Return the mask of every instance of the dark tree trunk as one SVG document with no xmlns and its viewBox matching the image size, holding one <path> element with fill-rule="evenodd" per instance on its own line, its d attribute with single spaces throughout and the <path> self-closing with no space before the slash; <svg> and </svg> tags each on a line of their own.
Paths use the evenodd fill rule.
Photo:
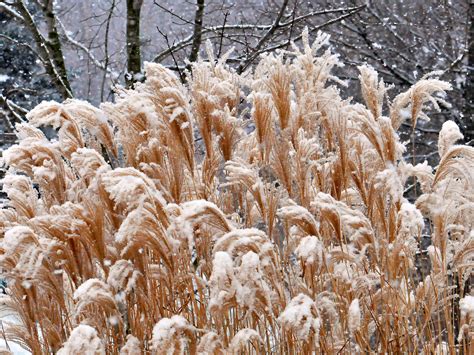
<svg viewBox="0 0 474 355">
<path fill-rule="evenodd" d="M 46 20 L 48 32 L 48 36 L 47 45 L 50 52 L 50 56 L 62 81 L 69 91 L 72 93 L 71 87 L 69 82 L 63 54 L 62 47 L 57 28 L 56 23 L 56 16 L 54 12 L 54 0 L 47 0 L 44 5 L 43 10 Z"/>
<path fill-rule="evenodd" d="M 467 36 L 468 54 L 466 79 L 464 91 L 464 101 L 465 99 L 463 116 L 464 114 L 465 129 L 463 133 L 465 137 L 465 141 L 468 142 L 474 140 L 474 0 L 470 0 L 469 9 L 469 28 Z"/>
<path fill-rule="evenodd" d="M 197 0 L 197 7 L 195 15 L 194 30 L 192 46 L 191 51 L 189 58 L 189 62 L 194 62 L 197 60 L 202 40 L 202 33 L 203 19 L 205 4 L 205 0 Z"/>
<path fill-rule="evenodd" d="M 52 0 L 47 0 L 51 2 L 49 15 L 45 13 L 48 23 L 48 40 L 45 39 L 39 30 L 38 27 L 23 1 L 22 0 L 14 3 L 23 19 L 25 25 L 31 33 L 35 42 L 39 56 L 47 72 L 56 88 L 64 99 L 72 98 L 73 94 L 67 78 L 67 73 L 64 64 L 64 58 L 62 52 L 58 34 L 56 30 L 54 14 L 52 4 Z M 42 10 L 44 11 L 48 6 L 47 4 Z M 51 28 L 51 24 L 54 26 Z"/>
<path fill-rule="evenodd" d="M 127 51 L 127 68 L 128 72 L 126 76 L 126 83 L 129 88 L 133 83 L 137 81 L 137 74 L 141 72 L 141 62 L 140 39 L 140 13 L 143 2 L 143 0 L 127 0 L 127 20 L 126 29 Z"/>
</svg>

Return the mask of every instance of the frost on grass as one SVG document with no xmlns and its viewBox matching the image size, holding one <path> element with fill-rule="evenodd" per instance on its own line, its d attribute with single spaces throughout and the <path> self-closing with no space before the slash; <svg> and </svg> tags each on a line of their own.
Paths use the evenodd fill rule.
<svg viewBox="0 0 474 355">
<path fill-rule="evenodd" d="M 361 321 L 361 314 L 360 310 L 359 301 L 358 299 L 354 299 L 351 303 L 348 310 L 348 324 L 350 332 L 353 333 L 360 327 Z"/>
<path fill-rule="evenodd" d="M 240 353 L 403 353 L 468 352 L 473 343 L 474 317 L 469 283 L 473 271 L 474 239 L 474 148 L 457 143 L 462 137 L 455 122 L 445 122 L 439 136 L 439 165 L 410 164 L 403 159 L 406 149 L 396 131 L 403 122 L 428 119 L 431 109 L 446 107 L 445 96 L 451 85 L 438 79 L 441 73 L 430 73 L 403 93 L 393 93 L 371 66 L 359 67 L 363 104 L 345 97 L 345 83 L 332 73 L 343 61 L 328 48 L 329 36 L 320 32 L 312 42 L 307 28 L 301 36 L 301 45 L 293 43 L 286 51 L 264 54 L 254 69 L 240 75 L 225 63 L 230 51 L 217 60 L 210 42 L 206 45 L 209 59 L 190 64 L 192 74 L 186 84 L 161 64 L 145 63 L 146 80 L 131 90 L 120 90 L 114 102 L 95 107 L 85 101 L 43 102 L 28 114 L 29 122 L 17 126 L 19 142 L 2 154 L 7 171 L 2 186 L 9 199 L 0 213 L 0 267 L 6 280 L 4 306 L 20 321 L 5 325 L 5 337 L 33 353 L 193 354 Z M 57 136 L 49 140 L 40 129 L 43 125 L 57 127 Z M 416 181 L 417 196 L 408 192 Z"/>
<path fill-rule="evenodd" d="M 106 355 L 104 344 L 98 336 L 97 331 L 93 328 L 85 324 L 81 324 L 74 328 L 70 335 L 68 339 L 63 346 L 58 352 L 59 355 L 77 355 L 81 354 L 102 355 Z"/>
<path fill-rule="evenodd" d="M 176 353 L 184 353 L 186 348 L 189 353 L 195 353 L 195 328 L 189 324 L 187 320 L 180 316 L 176 315 L 170 318 L 163 318 L 154 326 L 153 330 L 152 345 L 153 349 L 159 353 L 173 354 Z"/>
<path fill-rule="evenodd" d="M 300 294 L 293 298 L 279 317 L 278 320 L 283 327 L 293 331 L 298 338 L 302 340 L 307 340 L 309 336 L 318 334 L 321 323 L 315 303 L 311 298 L 304 294 Z"/>
<path fill-rule="evenodd" d="M 461 317 L 469 317 L 470 319 L 474 319 L 474 296 L 470 296 L 468 295 L 460 300 L 459 305 L 461 313 Z"/>
</svg>

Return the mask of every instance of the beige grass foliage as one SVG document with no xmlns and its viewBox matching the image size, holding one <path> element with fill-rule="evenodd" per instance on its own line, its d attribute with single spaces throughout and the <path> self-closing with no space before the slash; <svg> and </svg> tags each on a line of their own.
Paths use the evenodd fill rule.
<svg viewBox="0 0 474 355">
<path fill-rule="evenodd" d="M 83 101 L 43 102 L 28 114 L 29 123 L 17 126 L 20 142 L 3 153 L 8 170 L 3 187 L 9 198 L 8 206 L 0 211 L 0 265 L 9 287 L 3 303 L 17 315 L 18 324 L 4 324 L 6 339 L 17 342 L 34 353 L 89 353 L 93 354 L 188 353 L 210 354 L 239 353 L 357 353 L 361 352 L 432 353 L 437 350 L 473 352 L 474 319 L 468 282 L 472 275 L 474 255 L 474 148 L 455 144 L 461 136 L 454 123 L 445 124 L 440 134 L 438 167 L 408 164 L 402 157 L 405 149 L 396 132 L 403 120 L 426 118 L 427 104 L 436 107 L 450 86 L 432 73 L 391 101 L 385 84 L 369 66 L 359 68 L 364 105 L 345 98 L 331 70 L 342 63 L 326 48 L 328 37 L 321 33 L 312 44 L 305 29 L 302 48 L 293 45 L 293 51 L 263 56 L 253 72 L 237 75 L 223 60 L 215 61 L 210 43 L 207 50 L 211 60 L 194 63 L 188 84 L 183 86 L 174 74 L 159 64 L 145 64 L 146 82 L 120 94 L 115 103 L 105 103 L 97 108 Z M 405 190 L 415 176 L 423 193 L 414 202 L 407 201 Z M 57 139 L 49 141 L 37 127 L 51 125 L 58 129 Z M 430 236 L 433 245 L 426 251 L 420 250 L 420 238 Z M 419 262 L 432 265 L 427 270 L 419 268 Z"/>
</svg>

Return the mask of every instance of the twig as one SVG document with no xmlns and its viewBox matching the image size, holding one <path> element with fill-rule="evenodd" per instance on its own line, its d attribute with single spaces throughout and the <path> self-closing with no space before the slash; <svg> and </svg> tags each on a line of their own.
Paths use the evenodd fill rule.
<svg viewBox="0 0 474 355">
<path fill-rule="evenodd" d="M 107 70 L 109 63 L 108 44 L 109 40 L 109 36 L 110 24 L 114 9 L 115 9 L 115 0 L 112 0 L 112 2 L 106 21 L 106 25 L 104 43 L 104 54 L 105 58 L 104 67 L 104 71 L 101 86 L 101 91 L 100 93 L 101 101 L 103 101 L 104 88 L 106 80 Z"/>
<path fill-rule="evenodd" d="M 181 82 L 183 83 L 185 82 L 185 78 L 183 73 L 182 72 L 174 55 L 174 51 L 171 50 L 170 53 L 174 63 L 177 69 Z M 169 42 L 168 35 L 164 33 L 157 27 L 158 32 L 163 36 L 166 42 L 168 49 L 172 48 L 171 47 Z"/>
<path fill-rule="evenodd" d="M 20 21 L 24 22 L 24 18 L 16 11 L 10 5 L 3 2 L 0 2 L 0 8 L 2 8 L 6 11 L 16 19 Z"/>
<path fill-rule="evenodd" d="M 19 46 L 23 46 L 27 48 L 33 53 L 43 62 L 43 59 L 39 54 L 32 46 L 27 43 L 21 42 L 6 35 L 2 34 L 0 34 L 0 38 L 3 38 Z"/>
<path fill-rule="evenodd" d="M 219 47 L 218 51 L 217 58 L 220 58 L 222 52 L 222 48 L 224 35 L 224 31 L 228 15 L 229 15 L 229 12 L 227 10 L 224 14 L 224 19 L 221 34 L 219 43 Z"/>
<path fill-rule="evenodd" d="M 279 27 L 281 19 L 288 4 L 289 0 L 284 0 L 280 8 L 280 10 L 272 25 L 264 35 L 259 41 L 253 50 L 254 50 L 254 54 L 249 58 L 245 59 L 247 60 L 239 66 L 238 72 L 243 72 L 255 59 L 259 54 L 259 52 L 262 47 L 272 36 Z"/>
<path fill-rule="evenodd" d="M 268 25 L 250 24 L 240 23 L 242 24 L 227 24 L 220 26 L 203 26 L 201 31 L 202 35 L 206 34 L 210 32 L 214 32 L 235 42 L 235 37 L 240 36 L 236 34 L 226 34 L 227 31 L 238 31 L 243 33 L 243 35 L 248 36 L 247 30 L 259 31 L 270 30 L 275 23 Z M 328 25 L 341 20 L 364 8 L 367 5 L 362 5 L 355 7 L 331 9 L 316 11 L 297 17 L 289 21 L 280 23 L 277 28 L 282 29 L 293 26 L 298 23 L 312 17 L 320 15 L 342 12 L 348 12 L 334 20 L 316 27 L 316 29 L 320 29 Z M 169 48 L 157 54 L 152 61 L 156 62 L 161 62 L 173 51 L 178 51 L 190 45 L 193 40 L 193 34 L 190 35 L 175 43 Z M 186 24 L 193 25 L 195 23 L 179 15 L 160 4 L 155 0 L 154 4 L 161 9 Z M 241 43 L 246 50 L 250 49 L 247 42 Z M 290 41 L 285 42 L 283 47 L 288 45 L 292 42 Z M 258 38 L 263 39 L 259 35 Z M 258 54 L 262 53 L 260 50 Z"/>
<path fill-rule="evenodd" d="M 298 3 L 298 0 L 295 0 L 294 9 L 293 7 L 292 15 L 292 19 L 290 28 L 288 38 L 288 42 L 290 42 L 292 37 L 293 31 L 294 26 L 295 22 L 296 11 Z M 287 50 L 290 44 L 290 43 L 287 44 L 286 48 Z"/>
<path fill-rule="evenodd" d="M 58 17 L 58 22 L 62 30 L 64 37 L 70 44 L 83 51 L 89 58 L 93 64 L 97 67 L 102 70 L 109 71 L 107 72 L 111 73 L 110 69 L 106 69 L 105 65 L 95 58 L 95 57 L 87 47 L 81 43 L 72 38 L 67 32 L 61 20 Z"/>
<path fill-rule="evenodd" d="M 4 96 L 0 94 L 0 104 L 5 105 L 8 110 L 19 122 L 25 122 L 25 120 L 18 112 L 24 114 L 28 111 L 16 104 L 12 101 L 8 99 Z M 7 124 L 8 128 L 7 128 L 9 132 L 13 132 L 14 130 L 13 125 L 7 117 L 4 122 Z"/>
<path fill-rule="evenodd" d="M 355 10 L 348 13 L 340 16 L 325 23 L 320 25 L 313 28 L 309 31 L 311 33 L 316 32 L 328 26 L 337 22 L 339 22 L 349 17 L 362 10 L 365 6 L 366 5 L 363 5 Z M 285 41 L 285 42 L 268 47 L 262 49 L 254 54 L 254 59 L 258 57 L 261 53 L 267 52 L 286 47 L 292 41 Z M 297 35 L 293 40 L 293 41 L 297 41 L 301 39 L 303 35 Z"/>
</svg>

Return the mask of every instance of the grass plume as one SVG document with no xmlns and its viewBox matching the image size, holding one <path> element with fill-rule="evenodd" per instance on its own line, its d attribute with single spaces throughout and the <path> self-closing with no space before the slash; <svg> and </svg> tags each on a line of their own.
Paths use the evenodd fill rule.
<svg viewBox="0 0 474 355">
<path fill-rule="evenodd" d="M 320 33 L 312 44 L 305 29 L 302 48 L 264 56 L 253 72 L 238 74 L 224 62 L 228 54 L 217 62 L 208 43 L 209 62 L 201 60 L 192 65 L 189 82 L 184 86 L 174 74 L 159 64 L 145 64 L 147 81 L 121 93 L 115 102 L 94 107 L 82 101 L 44 102 L 28 114 L 29 122 L 16 126 L 21 141 L 3 154 L 8 170 L 2 185 L 9 201 L 0 213 L 0 265 L 8 286 L 2 301 L 19 321 L 5 325 L 5 336 L 33 353 L 84 354 L 195 353 L 199 354 L 406 353 L 474 352 L 474 301 L 470 284 L 474 262 L 474 148 L 455 144 L 462 137 L 454 122 L 445 122 L 439 136 L 439 166 L 407 164 L 397 131 L 403 120 L 425 118 L 428 104 L 437 109 L 450 85 L 431 73 L 390 101 L 386 86 L 371 67 L 359 67 L 363 104 L 341 97 L 345 83 L 332 74 L 333 67 L 341 65 L 338 56 L 325 49 L 329 36 Z M 415 180 L 423 192 L 413 201 L 405 193 L 408 181 Z M 57 137 L 49 141 L 39 127 L 48 125 L 57 128 Z M 428 238 L 431 245 L 423 250 L 422 239 Z"/>
</svg>

